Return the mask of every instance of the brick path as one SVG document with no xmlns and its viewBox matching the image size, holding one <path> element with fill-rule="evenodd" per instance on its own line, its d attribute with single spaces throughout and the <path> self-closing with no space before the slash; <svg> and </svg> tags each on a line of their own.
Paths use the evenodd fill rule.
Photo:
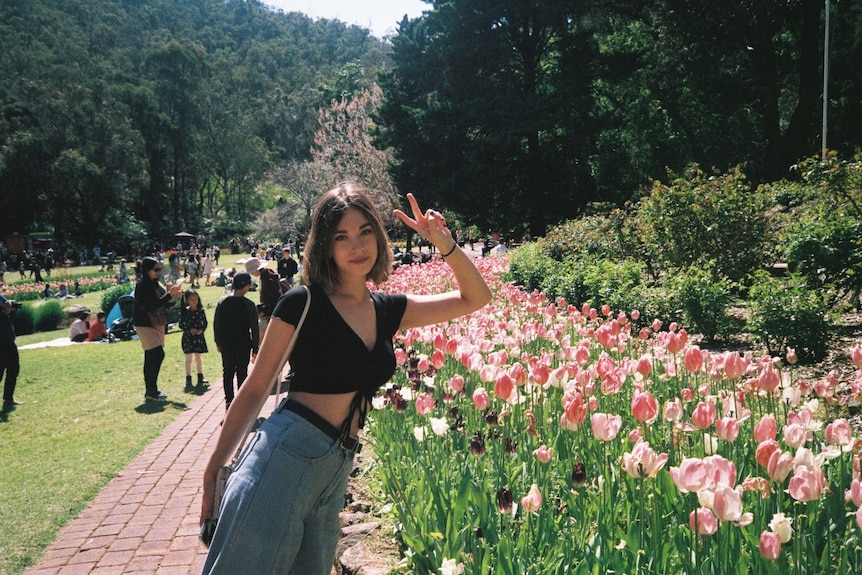
<svg viewBox="0 0 862 575">
<path fill-rule="evenodd" d="M 47 550 L 39 563 L 25 571 L 24 575 L 111 575 L 124 574 L 147 575 L 181 575 L 200 573 L 207 549 L 198 540 L 198 524 L 201 496 L 201 477 L 224 413 L 224 403 L 220 377 L 206 393 L 194 400 L 189 408 L 185 411 L 125 469 L 100 492 L 76 520 L 62 528 L 56 540 Z M 268 414 L 273 408 L 274 400 L 270 397 L 262 411 Z"/>
</svg>

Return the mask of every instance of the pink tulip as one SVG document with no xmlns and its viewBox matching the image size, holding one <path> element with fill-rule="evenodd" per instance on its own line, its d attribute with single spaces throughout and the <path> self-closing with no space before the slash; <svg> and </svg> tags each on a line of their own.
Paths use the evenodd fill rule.
<svg viewBox="0 0 862 575">
<path fill-rule="evenodd" d="M 663 418 L 667 421 L 678 421 L 682 418 L 683 410 L 682 404 L 679 398 L 675 398 L 674 400 L 670 400 L 666 402 L 663 411 Z"/>
<path fill-rule="evenodd" d="M 669 471 L 672 479 L 678 489 L 683 492 L 697 492 L 709 486 L 709 479 L 707 471 L 707 467 L 701 459 L 691 458 L 684 458 L 678 467 L 670 467 Z"/>
<path fill-rule="evenodd" d="M 851 482 L 850 489 L 845 492 L 845 501 L 851 502 L 858 507 L 862 506 L 862 481 L 855 477 Z"/>
<path fill-rule="evenodd" d="M 545 445 L 541 445 L 540 447 L 536 449 L 533 453 L 537 460 L 541 463 L 545 464 L 549 463 L 552 457 L 552 448 L 550 448 Z"/>
<path fill-rule="evenodd" d="M 652 370 L 652 366 L 649 357 L 643 356 L 638 360 L 637 365 L 637 372 L 646 378 L 650 374 Z"/>
<path fill-rule="evenodd" d="M 833 421 L 826 426 L 825 433 L 825 438 L 828 443 L 832 445 L 841 446 L 847 445 L 853 441 L 853 433 L 849 423 L 845 418 L 840 418 Z"/>
<path fill-rule="evenodd" d="M 431 359 L 431 363 L 435 369 L 439 370 L 445 365 L 446 359 L 445 355 L 441 349 L 435 349 L 432 353 Z"/>
<path fill-rule="evenodd" d="M 450 380 L 449 384 L 452 390 L 456 392 L 461 392 L 464 388 L 465 380 L 463 376 L 459 374 L 454 374 Z"/>
<path fill-rule="evenodd" d="M 621 464 L 629 476 L 636 478 L 655 478 L 658 473 L 665 465 L 668 459 L 668 454 L 662 454 L 658 455 L 645 441 L 638 441 L 634 446 L 631 453 L 625 453 L 621 458 Z"/>
<path fill-rule="evenodd" d="M 768 531 L 763 531 L 760 536 L 759 547 L 760 552 L 763 557 L 768 560 L 775 560 L 780 556 L 781 548 L 781 541 L 778 534 Z"/>
<path fill-rule="evenodd" d="M 507 400 L 511 395 L 514 388 L 514 381 L 508 373 L 502 370 L 497 376 L 494 390 L 497 397 L 503 400 Z"/>
<path fill-rule="evenodd" d="M 406 362 L 407 358 L 406 352 L 403 348 L 399 347 L 394 350 L 395 355 L 396 365 L 401 366 Z"/>
<path fill-rule="evenodd" d="M 687 370 L 692 373 L 699 372 L 703 366 L 703 356 L 699 347 L 697 346 L 691 346 L 686 348 L 684 354 L 684 365 Z"/>
<path fill-rule="evenodd" d="M 723 521 L 738 522 L 742 517 L 742 492 L 726 485 L 721 485 L 715 490 L 714 494 L 712 510 L 718 520 Z"/>
<path fill-rule="evenodd" d="M 710 427 L 715 421 L 717 415 L 715 405 L 710 401 L 705 402 L 699 402 L 692 414 L 692 422 L 700 429 L 704 430 Z"/>
<path fill-rule="evenodd" d="M 435 399 L 426 393 L 421 393 L 416 397 L 415 406 L 417 413 L 421 416 L 425 416 L 433 410 L 436 405 Z"/>
<path fill-rule="evenodd" d="M 824 489 L 825 480 L 820 470 L 812 470 L 805 466 L 799 466 L 794 469 L 794 474 L 790 481 L 788 488 L 789 493 L 796 501 L 805 502 L 815 500 L 820 498 Z"/>
<path fill-rule="evenodd" d="M 857 367 L 862 368 L 862 346 L 856 346 L 851 352 L 851 357 L 853 364 Z"/>
<path fill-rule="evenodd" d="M 538 510 L 542 504 L 542 496 L 537 484 L 533 483 L 527 495 L 521 499 L 521 506 L 525 512 L 533 512 Z"/>
<path fill-rule="evenodd" d="M 779 444 L 773 439 L 768 439 L 759 443 L 755 452 L 755 459 L 762 467 L 767 468 L 769 460 L 773 453 L 780 450 Z"/>
<path fill-rule="evenodd" d="M 699 535 L 710 536 L 716 533 L 718 529 L 718 521 L 710 509 L 706 507 L 701 507 L 691 512 L 689 519 L 689 525 L 691 530 Z"/>
<path fill-rule="evenodd" d="M 737 352 L 728 352 L 724 359 L 724 370 L 728 379 L 735 379 L 746 373 L 747 367 L 747 363 Z"/>
<path fill-rule="evenodd" d="M 789 348 L 788 346 L 786 356 L 786 360 L 790 365 L 797 363 L 798 359 L 798 356 L 794 348 Z"/>
<path fill-rule="evenodd" d="M 767 414 L 761 418 L 761 420 L 755 425 L 754 432 L 754 437 L 757 442 L 760 443 L 769 439 L 775 439 L 777 435 L 777 423 L 775 417 L 771 414 Z"/>
<path fill-rule="evenodd" d="M 478 410 L 482 411 L 488 408 L 490 401 L 488 394 L 484 388 L 480 387 L 475 390 L 472 395 L 472 400 L 474 405 Z"/>
<path fill-rule="evenodd" d="M 792 454 L 776 450 L 770 457 L 766 467 L 769 477 L 774 481 L 782 484 L 793 468 L 795 460 Z"/>
<path fill-rule="evenodd" d="M 771 393 L 773 393 L 780 383 L 780 377 L 773 364 L 771 362 L 765 364 L 763 370 L 756 381 L 759 388 Z"/>
<path fill-rule="evenodd" d="M 594 413 L 591 417 L 591 423 L 593 435 L 601 441 L 611 441 L 616 438 L 621 427 L 622 421 L 621 416 L 614 416 L 603 413 Z"/>
<path fill-rule="evenodd" d="M 563 398 L 564 406 L 564 413 L 563 417 L 569 425 L 576 426 L 575 430 L 582 424 L 586 417 L 587 411 L 586 404 L 583 396 L 580 392 L 572 391 L 565 394 Z M 567 430 L 572 428 L 567 426 Z"/>
<path fill-rule="evenodd" d="M 716 486 L 720 485 L 733 486 L 736 482 L 736 467 L 733 462 L 719 455 L 714 455 L 704 458 L 704 462 L 707 467 L 707 471 L 711 486 Z"/>
<path fill-rule="evenodd" d="M 791 448 L 796 449 L 802 446 L 806 441 L 808 432 L 802 424 L 794 423 L 795 424 L 785 425 L 783 429 L 783 437 L 786 444 Z"/>
<path fill-rule="evenodd" d="M 631 408 L 633 416 L 641 423 L 654 421 L 658 413 L 658 405 L 654 396 L 649 392 L 639 392 L 635 391 L 631 401 Z"/>
<path fill-rule="evenodd" d="M 739 423 L 735 418 L 727 417 L 719 419 L 716 425 L 716 434 L 719 439 L 732 442 L 737 439 L 739 432 Z"/>
</svg>

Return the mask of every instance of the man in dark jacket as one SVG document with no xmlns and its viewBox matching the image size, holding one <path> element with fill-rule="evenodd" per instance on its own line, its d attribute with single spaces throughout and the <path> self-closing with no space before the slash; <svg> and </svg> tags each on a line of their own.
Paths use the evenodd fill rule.
<svg viewBox="0 0 862 575">
<path fill-rule="evenodd" d="M 251 285 L 251 276 L 244 271 L 234 275 L 232 289 L 233 293 L 220 299 L 214 313 L 213 328 L 216 345 L 222 357 L 225 400 L 227 410 L 234 397 L 234 376 L 236 376 L 237 390 L 247 377 L 250 354 L 255 357 L 259 348 L 259 334 L 257 310 L 255 304 L 245 296 Z"/>
<path fill-rule="evenodd" d="M 15 303 L 0 294 L 0 333 L 0 380 L 5 376 L 3 399 L 3 410 L 9 410 L 22 403 L 17 401 L 13 397 L 20 368 L 19 356 L 15 340 L 16 335 L 11 316 L 18 308 Z"/>
</svg>

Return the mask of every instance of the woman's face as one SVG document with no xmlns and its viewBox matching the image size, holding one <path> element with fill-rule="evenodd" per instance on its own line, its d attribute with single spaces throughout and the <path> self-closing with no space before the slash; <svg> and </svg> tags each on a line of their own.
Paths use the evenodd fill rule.
<svg viewBox="0 0 862 575">
<path fill-rule="evenodd" d="M 348 208 L 345 212 L 337 226 L 332 238 L 332 243 L 330 247 L 330 254 L 333 259 L 338 270 L 342 281 L 351 276 L 359 276 L 364 281 L 375 265 L 378 256 L 377 241 L 373 226 L 361 211 L 355 208 Z"/>
<path fill-rule="evenodd" d="M 162 264 L 158 264 L 149 270 L 148 275 L 150 279 L 159 279 L 161 275 L 163 269 Z"/>
</svg>

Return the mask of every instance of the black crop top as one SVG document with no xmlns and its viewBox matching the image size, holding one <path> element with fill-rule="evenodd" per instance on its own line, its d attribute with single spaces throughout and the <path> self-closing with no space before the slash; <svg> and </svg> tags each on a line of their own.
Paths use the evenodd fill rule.
<svg viewBox="0 0 862 575">
<path fill-rule="evenodd" d="M 392 339 L 398 329 L 406 307 L 407 297 L 403 294 L 370 293 L 376 310 L 377 334 L 374 350 L 369 351 L 361 338 L 348 326 L 321 287 L 313 286 L 311 290 L 312 298 L 308 314 L 297 339 L 290 360 L 290 390 L 319 394 L 334 394 L 361 391 L 360 395 L 369 398 L 390 379 L 396 367 Z M 273 312 L 273 316 L 293 325 L 297 325 L 305 305 L 307 292 L 304 287 L 295 287 L 281 297 Z"/>
</svg>

